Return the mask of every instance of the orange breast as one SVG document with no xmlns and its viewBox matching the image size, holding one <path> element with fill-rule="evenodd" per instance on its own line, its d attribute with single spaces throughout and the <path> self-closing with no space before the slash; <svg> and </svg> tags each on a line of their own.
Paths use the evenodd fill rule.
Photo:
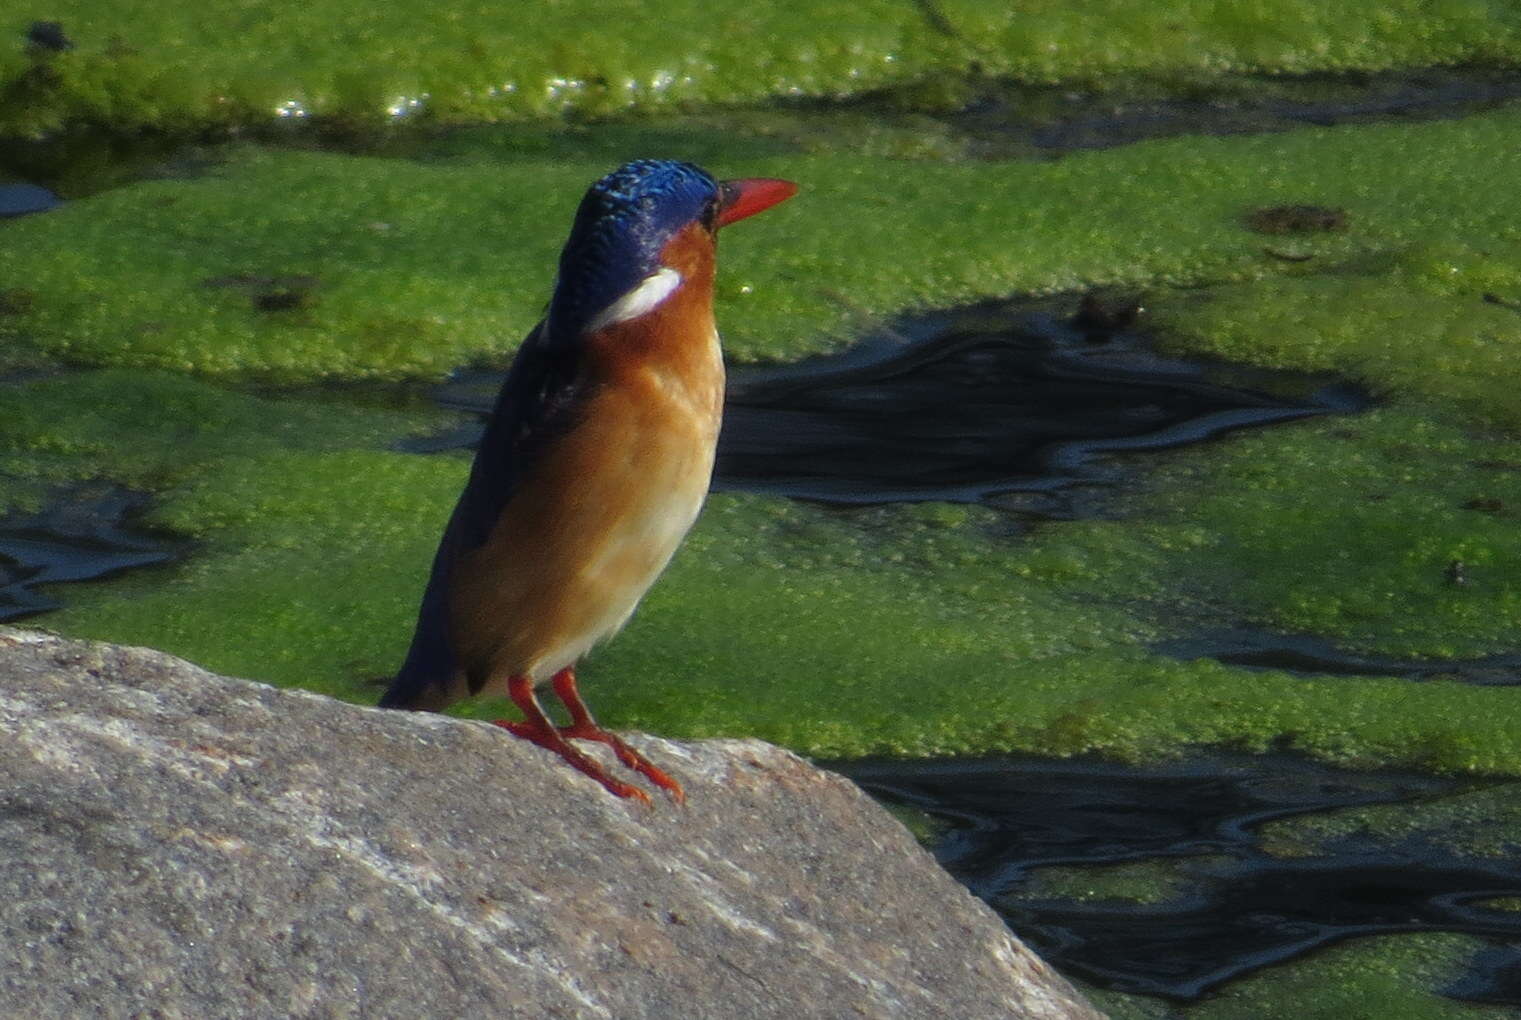
<svg viewBox="0 0 1521 1020">
<path fill-rule="evenodd" d="M 475 684 L 499 691 L 511 676 L 522 674 L 542 682 L 621 627 L 670 558 L 696 518 L 708 490 L 721 414 L 724 372 L 707 294 L 688 294 L 684 287 L 648 316 L 605 330 L 590 345 L 585 359 L 593 386 L 573 428 L 545 448 L 513 497 L 486 543 L 461 561 L 450 594 L 456 649 Z"/>
</svg>

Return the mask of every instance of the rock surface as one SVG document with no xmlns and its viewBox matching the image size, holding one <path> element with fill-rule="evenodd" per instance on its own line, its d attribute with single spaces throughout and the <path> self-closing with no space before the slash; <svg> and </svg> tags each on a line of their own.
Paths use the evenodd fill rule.
<svg viewBox="0 0 1521 1020">
<path fill-rule="evenodd" d="M 161 653 L 0 628 L 0 1012 L 31 1017 L 124 1016 L 747 1018 L 1090 1018 L 1100 1016 L 933 862 L 907 832 L 848 782 L 760 741 L 636 742 L 686 784 L 687 805 L 620 802 L 546 752 L 482 723 L 360 708 L 318 696 L 220 677 Z"/>
</svg>

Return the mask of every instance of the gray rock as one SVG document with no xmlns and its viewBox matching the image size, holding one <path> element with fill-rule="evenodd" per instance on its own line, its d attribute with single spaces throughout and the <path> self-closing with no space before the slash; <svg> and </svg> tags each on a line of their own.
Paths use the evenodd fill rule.
<svg viewBox="0 0 1521 1020">
<path fill-rule="evenodd" d="M 220 677 L 162 653 L 0 628 L 0 1010 L 3 1016 L 306 1017 L 868 1018 L 1099 1017 L 1069 986 L 1011 937 L 996 916 L 952 881 L 901 827 L 848 782 L 771 745 L 739 739 L 680 744 L 641 736 L 633 741 L 686 784 L 687 805 L 620 802 L 546 752 L 482 723 L 357 707 L 319 696 Z"/>
</svg>

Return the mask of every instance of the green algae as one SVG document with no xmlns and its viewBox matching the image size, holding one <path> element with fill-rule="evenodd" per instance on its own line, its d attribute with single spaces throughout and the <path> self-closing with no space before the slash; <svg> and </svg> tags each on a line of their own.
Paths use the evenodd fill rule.
<svg viewBox="0 0 1521 1020">
<path fill-rule="evenodd" d="M 120 370 L 103 370 L 85 373 L 49 374 L 0 383 L 7 411 L 0 419 L 0 480 L 61 484 L 84 478 L 104 478 L 136 488 L 158 490 L 171 487 L 230 457 L 263 452 L 373 447 L 434 428 L 451 417 L 434 409 L 393 413 L 335 401 L 293 400 L 231 392 L 201 381 L 170 374 Z"/>
<path fill-rule="evenodd" d="M 426 11 L 331 0 L 321 3 L 270 2 L 185 9 L 141 1 L 61 0 L 47 8 L 76 46 L 65 52 L 44 51 L 23 42 L 31 15 L 19 10 L 0 21 L 0 35 L 12 41 L 0 50 L 0 135 L 33 134 L 80 122 L 167 129 L 258 123 L 279 116 L 374 121 L 423 118 L 445 122 L 519 120 L 664 110 L 692 104 L 736 104 L 799 96 L 843 96 L 897 86 L 915 102 L 945 102 L 945 80 L 967 75 L 1003 75 L 1036 82 L 1080 81 L 1127 74 L 1182 80 L 1231 72 L 1303 73 L 1512 61 L 1521 53 L 1521 17 L 1505 6 L 1470 3 L 1360 0 L 1341 4 L 1280 0 L 1249 3 L 1043 2 L 1006 8 L 960 0 L 924 5 L 877 0 L 759 5 L 721 12 L 691 0 L 651 10 L 628 2 L 572 0 L 531 10 L 458 2 L 435 4 Z"/>
<path fill-rule="evenodd" d="M 1325 949 L 1290 966 L 1273 967 L 1229 985 L 1204 1002 L 1177 1007 L 1151 999 L 1086 988 L 1094 1003 L 1116 1020 L 1387 1020 L 1499 1020 L 1515 1015 L 1511 1007 L 1475 1004 L 1447 998 L 1443 993 L 1454 973 L 1487 944 L 1478 939 L 1451 934 L 1422 934 L 1364 938 Z"/>
<path fill-rule="evenodd" d="M 1158 859 L 1117 864 L 1042 867 L 1033 870 L 1027 880 L 999 902 L 1018 904 L 1025 901 L 1058 900 L 1070 903 L 1120 902 L 1139 905 L 1157 905 L 1173 900 L 1185 894 L 1196 880 L 1189 872 L 1209 865 L 1211 858 L 1194 858 L 1187 862 Z"/>
<path fill-rule="evenodd" d="M 1383 678 L 1307 678 L 1169 660 L 1144 645 L 1246 620 L 1266 629 L 1329 636 L 1347 647 L 1436 660 L 1504 651 L 1521 617 L 1518 459 L 1510 437 L 1462 424 L 1441 403 L 1457 400 L 1439 351 L 1404 343 L 1391 393 L 1411 398 L 1351 422 L 1314 422 L 1171 456 L 1142 492 L 1115 500 L 1113 520 L 1055 523 L 1022 541 L 989 509 L 926 507 L 840 512 L 741 497 L 722 497 L 628 633 L 586 668 L 618 679 L 604 698 L 614 720 L 678 734 L 755 733 L 814 753 L 1097 752 L 1140 760 L 1193 744 L 1296 747 L 1339 761 L 1514 772 L 1518 755 L 1496 692 Z M 1483 251 L 1431 238 L 1495 233 L 1494 204 L 1474 209 L 1513 169 L 1518 110 L 1452 123 L 1302 132 L 1291 136 L 1158 142 L 1041 165 L 914 166 L 916 175 L 845 155 L 779 157 L 775 138 L 754 140 L 744 173 L 780 173 L 801 160 L 816 189 L 726 239 L 721 313 L 732 346 L 749 358 L 815 349 L 832 328 L 913 301 L 1097 280 L 1263 278 L 1252 287 L 1290 289 L 1323 280 L 1428 278 L 1428 294 L 1511 315 L 1481 294 L 1508 290 L 1515 245 L 1502 239 Z M 0 256 L 37 297 L 0 327 L 34 354 L 236 377 L 427 375 L 510 347 L 546 293 L 558 237 L 579 189 L 544 182 L 592 176 L 643 135 L 631 128 L 584 138 L 476 132 L 446 137 L 413 160 L 241 148 L 199 180 L 144 182 L 8 228 L 19 242 Z M 39 485 L 98 475 L 164 493 L 156 523 L 203 538 L 205 550 L 166 592 L 130 578 L 61 617 L 97 635 L 160 645 L 224 669 L 370 699 L 359 681 L 394 669 L 434 537 L 429 528 L 404 536 L 373 518 L 415 463 L 380 448 L 405 420 L 264 403 L 186 379 L 121 372 L 28 383 L 19 416 L 0 426 L 5 471 L 32 486 L 14 501 L 36 501 Z M 1263 253 L 1242 217 L 1261 203 L 1310 198 L 1349 208 L 1350 230 L 1311 239 L 1337 275 L 1322 278 Z M 316 592 L 348 597 L 332 565 L 361 573 L 380 608 L 364 618 L 369 633 L 301 652 Z M 1475 373 L 1466 410 L 1504 422 L 1514 365 L 1492 357 Z M 463 466 L 440 460 L 408 507 L 411 520 L 442 520 Z M 258 486 L 304 505 L 364 506 L 318 526 L 283 512 Z M 1312 367 L 1360 367 L 1357 340 L 1341 338 L 1298 360 Z M 270 313 L 255 306 L 261 290 L 309 278 L 300 306 Z M 858 234 L 811 221 L 814 210 L 865 206 L 885 213 L 855 218 Z M 1186 329 L 1192 303 L 1173 329 L 1195 346 L 1224 331 Z M 1276 334 L 1261 339 L 1264 361 L 1296 356 Z M 262 643 L 274 640 L 289 663 L 271 671 Z M 687 142 L 701 159 L 716 154 L 712 133 Z M 1251 290 L 1217 285 L 1199 308 Z M 260 622 L 223 637 L 222 615 Z M 1252 342 L 1244 326 L 1221 350 Z M 1418 145 L 1430 160 L 1394 158 Z"/>
<path fill-rule="evenodd" d="M 820 351 L 898 311 L 1019 291 L 1181 284 L 1150 301 L 1175 350 L 1356 374 L 1393 405 L 1359 419 L 1316 422 L 1167 456 L 1139 493 L 1114 499 L 1104 520 L 1043 525 L 1026 537 L 987 510 L 940 505 L 840 512 L 753 497 L 717 497 L 688 548 L 624 635 L 586 664 L 587 697 L 606 722 L 678 735 L 757 734 L 815 753 L 1091 752 L 1140 761 L 1208 743 L 1257 750 L 1291 747 L 1346 764 L 1521 775 L 1511 690 L 1252 671 L 1150 654 L 1148 644 L 1226 624 L 1329 636 L 1347 648 L 1436 659 L 1514 650 L 1520 457 L 1514 440 L 1518 278 L 1514 111 L 1452 124 L 1312 131 L 1271 138 L 1183 140 L 1035 165 L 941 166 L 969 152 L 940 122 L 810 124 L 776 112 L 736 116 L 739 133 L 630 124 L 451 134 L 409 160 L 235 148 L 193 180 L 134 185 L 11 229 L 0 268 L 29 295 L 24 313 L 0 315 L 0 369 L 123 364 L 232 380 L 435 377 L 464 360 L 504 358 L 543 304 L 556 250 L 583 184 L 629 155 L 677 154 L 727 175 L 769 173 L 803 180 L 803 197 L 726 235 L 720 313 L 732 354 L 749 361 Z M 152 524 L 197 538 L 196 554 L 176 566 L 70 590 L 73 608 L 43 620 L 73 633 L 158 645 L 226 671 L 370 702 L 400 658 L 438 529 L 463 478 L 463 461 L 389 453 L 393 440 L 436 425 L 438 416 L 357 407 L 324 397 L 239 394 L 174 376 L 125 371 L 30 383 L 0 416 L 0 504 L 25 505 L 80 476 L 115 478 L 159 493 Z M 1092 30 L 1087 9 L 1033 10 L 1013 41 L 975 9 L 938 6 L 989 67 L 1055 80 L 1121 67 L 1171 75 L 1513 57 L 1512 14 L 1477 5 L 1317 9 L 1297 4 L 1281 26 L 1265 7 L 1109 8 L 1126 37 Z M 422 95 L 429 70 L 329 68 L 310 58 L 224 76 L 215 105 L 203 102 L 216 71 L 126 41 L 109 55 L 81 34 L 81 52 L 52 62 L 62 82 L 21 110 L 24 130 L 103 116 L 175 127 L 258 118 L 291 97 L 318 113 L 367 119 L 400 97 Z M 1486 1017 L 1509 1015 L 1435 994 L 1479 943 L 1447 935 L 1362 940 L 1256 976 L 1187 1009 L 1100 991 L 1093 997 L 1117 1017 Z M 904 83 L 902 65 L 847 81 L 828 65 L 804 85 L 778 60 L 769 79 L 735 77 L 712 92 L 626 93 L 573 74 L 542 96 L 432 97 L 410 116 L 518 118 L 815 90 L 832 94 Z M 1426 839 L 1482 821 L 1478 846 L 1513 853 L 1514 799 L 1475 793 L 1417 821 L 1392 808 L 1270 831 L 1270 846 L 1305 851 L 1346 835 Z M 1262 238 L 1242 225 L 1250 208 L 1300 200 L 1346 207 L 1350 229 L 1334 237 Z M 263 280 L 314 276 L 308 305 L 270 314 L 253 305 Z M 896 99 L 912 110 L 957 103 L 957 82 L 908 82 Z M 1150 896 L 1144 874 L 1118 869 L 1088 891 Z M 425 54 L 447 81 L 459 54 Z M 922 59 L 953 64 L 952 40 Z"/>
<path fill-rule="evenodd" d="M 1394 288 L 1451 252 L 1486 267 L 1475 274 L 1503 298 L 1514 290 L 1518 256 L 1514 180 L 1521 179 L 1521 109 L 1508 109 L 1460 121 L 1302 131 L 1272 136 L 1162 140 L 1040 164 L 905 162 L 838 152 L 778 154 L 775 137 L 735 144 L 740 158 L 715 163 L 725 136 L 714 129 L 680 141 L 667 132 L 629 128 L 602 141 L 548 140 L 543 133 L 473 133 L 412 160 L 234 147 L 222 163 L 195 179 L 145 181 L 7 225 L 0 272 L 34 296 L 24 313 L 0 316 L 0 340 L 78 364 L 144 367 L 218 376 L 275 379 L 436 377 L 464 361 L 503 358 L 530 328 L 547 296 L 559 245 L 585 184 L 628 155 L 696 155 L 721 173 L 790 176 L 803 184 L 800 197 L 726 234 L 717 308 L 728 348 L 736 360 L 787 359 L 824 350 L 898 312 L 1018 292 L 1047 293 L 1093 286 L 1196 286 L 1271 279 L 1291 292 L 1310 270 L 1344 281 L 1348 266 L 1372 266 L 1375 288 Z M 1502 399 L 1521 361 L 1507 357 L 1521 314 L 1467 292 L 1441 300 L 1472 301 L 1474 323 L 1434 316 L 1452 329 L 1442 344 L 1401 341 L 1380 356 L 1386 385 L 1433 397 L 1461 390 L 1466 403 L 1501 418 L 1514 403 Z M 1175 326 L 1191 346 L 1284 352 L 1298 361 L 1364 370 L 1378 338 L 1372 325 L 1280 341 L 1240 329 Z M 1348 209 L 1349 230 L 1291 242 L 1311 252 L 1311 262 L 1284 262 L 1243 225 L 1244 213 L 1263 204 L 1309 200 Z M 289 277 L 312 281 L 300 308 L 269 311 L 256 302 L 258 288 Z M 1456 367 L 1451 384 L 1443 370 L 1464 357 L 1481 368 Z"/>
<path fill-rule="evenodd" d="M 927 849 L 932 849 L 944 835 L 948 825 L 944 820 L 910 805 L 885 802 L 879 804 L 893 817 L 904 826 L 919 844 Z"/>
<path fill-rule="evenodd" d="M 1278 856 L 1302 856 L 1376 844 L 1404 847 L 1411 857 L 1429 856 L 1432 850 L 1481 865 L 1488 860 L 1514 861 L 1521 850 L 1521 788 L 1511 783 L 1467 789 L 1410 803 L 1347 808 L 1267 823 L 1262 830 L 1263 848 Z"/>
<path fill-rule="evenodd" d="M 11 242 L 0 259 L 36 295 L 27 312 L 0 320 L 0 336 L 70 361 L 280 381 L 438 376 L 465 361 L 509 353 L 532 324 L 549 292 L 560 244 L 584 185 L 608 169 L 604 164 L 567 166 L 528 159 L 517 165 L 443 166 L 315 153 L 282 153 L 244 148 L 229 163 L 200 179 L 150 181 L 71 205 L 37 228 L 23 221 L 9 225 Z M 308 285 L 302 305 L 286 310 L 261 309 L 258 294 L 293 278 Z M 760 221 L 748 239 L 764 246 L 768 227 Z M 747 269 L 741 244 L 731 278 Z"/>
<path fill-rule="evenodd" d="M 1213 1000 L 1188 1012 L 1189 1020 L 1278 1020 L 1332 1020 L 1371 1020 L 1396 1016 L 1413 1020 L 1474 1020 L 1512 1016 L 1511 1008 L 1460 1002 L 1441 995 L 1455 972 L 1486 944 L 1480 940 L 1456 935 L 1432 934 L 1364 939 L 1325 950 L 1290 967 L 1270 969 L 1223 989 Z"/>
<path fill-rule="evenodd" d="M 1449 424 L 1433 407 L 1397 404 L 1364 413 L 1353 420 L 1325 419 L 1284 430 L 1239 436 L 1206 456 L 1172 458 L 1125 504 L 1155 566 L 1151 579 L 1165 591 L 1190 591 L 1208 604 L 1208 614 L 1246 621 L 1270 631 L 1328 636 L 1347 649 L 1434 660 L 1484 656 L 1510 648 L 1521 629 L 1521 469 L 1515 439 Z M 1167 614 L 1197 613 L 1184 600 L 1163 596 L 1161 604 Z M 1453 576 L 1453 562 L 1462 563 L 1462 583 Z M 1102 595 L 1101 577 L 1086 579 Z"/>
<path fill-rule="evenodd" d="M 1147 646 L 1240 611 L 1209 591 L 1233 542 L 1307 542 L 1314 523 L 1251 508 L 1233 472 L 1295 455 L 1334 428 L 1318 422 L 1178 454 L 1149 492 L 1149 520 L 1132 507 L 1113 521 L 1052 522 L 1025 536 L 990 508 L 934 505 L 838 510 L 758 496 L 719 495 L 624 634 L 584 664 L 583 687 L 608 722 L 685 737 L 747 734 L 822 756 L 919 755 L 1019 751 L 1061 755 L 1092 753 L 1136 761 L 1174 756 L 1190 746 L 1287 747 L 1360 767 L 1389 762 L 1450 771 L 1521 774 L 1521 735 L 1509 721 L 1509 690 L 1372 677 L 1306 677 L 1168 659 Z M 159 496 L 146 524 L 196 538 L 197 553 L 179 566 L 71 589 L 72 606 L 48 618 L 66 632 L 164 648 L 218 670 L 370 702 L 401 657 L 437 535 L 466 472 L 464 459 L 390 453 L 389 444 L 439 417 L 348 406 L 324 426 L 305 400 L 232 394 L 196 381 L 117 371 L 87 377 L 72 388 L 55 379 L 28 383 L 31 417 L 7 440 L 14 454 L 79 455 L 99 473 L 154 486 Z M 1441 524 L 1448 491 L 1412 488 L 1395 507 L 1403 515 L 1425 508 L 1432 528 L 1481 527 L 1491 517 L 1459 510 Z M 1475 620 L 1493 617 L 1514 601 L 1513 574 L 1499 570 L 1474 585 Z M 71 420 L 56 409 L 75 391 L 112 395 L 109 410 Z M 1471 621 L 1457 632 L 1477 651 L 1514 634 Z M 1307 473 L 1285 489 L 1285 499 L 1324 495 L 1325 477 Z M 502 705 L 477 701 L 461 711 L 476 716 L 501 712 Z M 1318 540 L 1334 550 L 1346 537 L 1330 530 Z M 1329 562 L 1327 548 L 1307 547 L 1305 555 Z M 1382 563 L 1398 579 L 1405 557 Z M 1281 592 L 1264 581 L 1263 603 Z"/>
<path fill-rule="evenodd" d="M 1244 363 L 1344 372 L 1365 381 L 1377 394 L 1417 393 L 1449 403 L 1470 415 L 1487 417 L 1514 427 L 1521 424 L 1521 403 L 1515 400 L 1517 352 L 1521 350 L 1521 245 L 1497 232 L 1471 235 L 1471 240 L 1416 245 L 1394 256 L 1327 274 L 1276 279 L 1220 287 L 1161 308 L 1158 325 L 1176 349 L 1207 352 Z"/>
</svg>

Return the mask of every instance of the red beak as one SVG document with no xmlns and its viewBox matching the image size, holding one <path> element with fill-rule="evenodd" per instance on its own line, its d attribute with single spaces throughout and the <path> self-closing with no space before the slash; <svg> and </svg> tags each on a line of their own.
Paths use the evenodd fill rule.
<svg viewBox="0 0 1521 1020">
<path fill-rule="evenodd" d="M 721 227 L 753 215 L 782 202 L 796 194 L 798 186 L 791 181 L 769 178 L 734 179 L 721 182 L 721 201 L 717 225 Z"/>
</svg>

